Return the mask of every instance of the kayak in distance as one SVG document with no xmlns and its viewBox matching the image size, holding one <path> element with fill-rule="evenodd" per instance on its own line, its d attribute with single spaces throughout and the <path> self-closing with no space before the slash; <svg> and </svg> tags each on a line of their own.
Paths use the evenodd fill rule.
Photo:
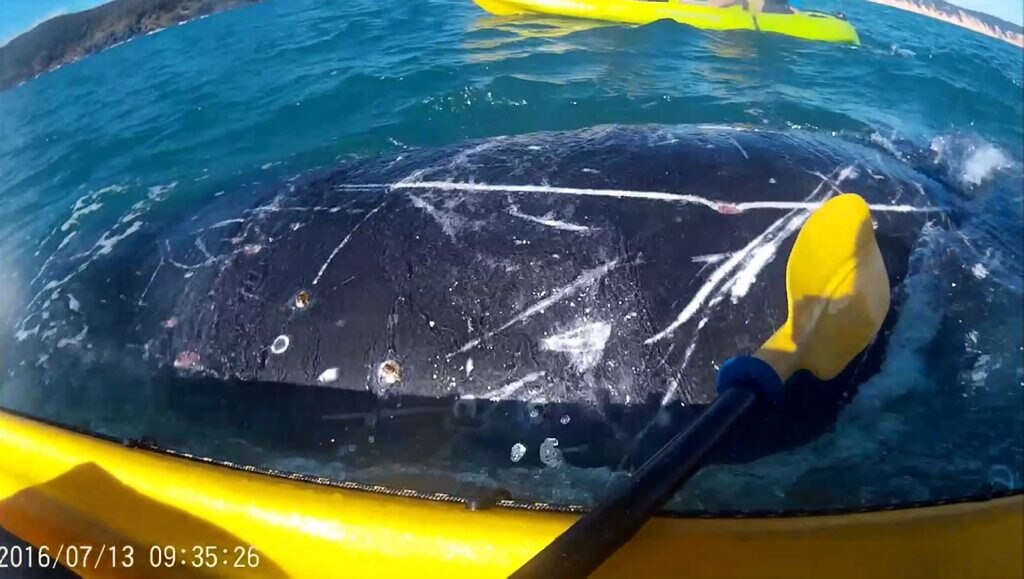
<svg viewBox="0 0 1024 579">
<path fill-rule="evenodd" d="M 571 2 L 561 2 L 557 0 L 472 0 L 483 9 L 494 16 L 547 15 L 637 25 L 649 24 L 661 20 L 669 20 L 701 29 L 721 31 L 744 30 L 778 34 L 814 41 L 858 45 L 860 41 L 856 30 L 841 13 L 834 14 L 812 11 L 750 11 L 739 5 L 720 7 L 673 1 L 619 0 L 578 0 Z"/>
</svg>

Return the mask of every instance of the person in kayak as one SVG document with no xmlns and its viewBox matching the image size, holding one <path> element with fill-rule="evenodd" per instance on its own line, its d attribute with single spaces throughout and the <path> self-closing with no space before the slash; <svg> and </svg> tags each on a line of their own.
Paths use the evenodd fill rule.
<svg viewBox="0 0 1024 579">
<path fill-rule="evenodd" d="M 798 12 L 798 10 L 791 5 L 794 3 L 789 0 L 708 0 L 707 5 L 717 7 L 728 7 L 740 5 L 746 10 L 755 13 L 768 13 L 789 14 Z"/>
</svg>

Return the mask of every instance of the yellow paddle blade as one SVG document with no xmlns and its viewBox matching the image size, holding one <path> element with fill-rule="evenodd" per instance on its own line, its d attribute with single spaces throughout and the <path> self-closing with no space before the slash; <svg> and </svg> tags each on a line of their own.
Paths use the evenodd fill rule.
<svg viewBox="0 0 1024 579">
<path fill-rule="evenodd" d="M 834 378 L 868 345 L 880 329 L 890 304 L 890 289 L 887 272 L 875 237 L 869 207 L 862 198 L 853 194 L 844 194 L 831 198 L 810 216 L 798 235 L 787 265 L 788 320 L 754 355 L 773 367 L 784 382 L 798 369 L 807 369 L 823 380 Z"/>
</svg>

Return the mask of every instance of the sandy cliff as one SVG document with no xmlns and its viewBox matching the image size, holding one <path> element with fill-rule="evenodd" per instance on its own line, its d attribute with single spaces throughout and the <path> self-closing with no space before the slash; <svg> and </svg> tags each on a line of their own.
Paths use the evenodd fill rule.
<svg viewBox="0 0 1024 579">
<path fill-rule="evenodd" d="M 927 16 L 963 27 L 985 35 L 1005 41 L 1020 47 L 1024 47 L 1024 31 L 1021 27 L 989 15 L 962 8 L 941 0 L 867 0 L 875 3 L 889 6 Z"/>
</svg>

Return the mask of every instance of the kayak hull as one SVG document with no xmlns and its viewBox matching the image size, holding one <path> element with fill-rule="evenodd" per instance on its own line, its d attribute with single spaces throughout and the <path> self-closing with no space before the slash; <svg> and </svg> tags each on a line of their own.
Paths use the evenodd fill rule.
<svg viewBox="0 0 1024 579">
<path fill-rule="evenodd" d="M 196 575 L 223 577 L 252 576 L 256 566 L 261 577 L 505 577 L 572 523 L 578 515 L 497 507 L 473 512 L 456 503 L 416 499 L 281 478 L 125 446 L 0 412 L 0 525 L 36 547 L 43 548 L 84 577 L 148 577 Z M 1024 495 L 984 501 L 860 514 L 738 519 L 656 518 L 597 572 L 597 577 L 677 577 L 682 559 L 689 577 L 819 577 L 825 568 L 829 577 L 916 578 L 1024 577 Z M 103 561 L 85 565 L 68 560 L 68 545 L 93 546 L 93 556 L 105 548 Z M 215 547 L 212 557 L 203 547 Z"/>
<path fill-rule="evenodd" d="M 666 2 L 635 0 L 473 0 L 477 5 L 493 15 L 502 16 L 541 14 L 640 25 L 662 20 L 669 20 L 707 30 L 748 30 L 775 33 L 815 41 L 852 44 L 859 44 L 859 38 L 854 27 L 847 21 L 833 16 L 815 12 L 803 12 L 792 14 L 753 14 L 739 7 L 721 8 Z"/>
</svg>

